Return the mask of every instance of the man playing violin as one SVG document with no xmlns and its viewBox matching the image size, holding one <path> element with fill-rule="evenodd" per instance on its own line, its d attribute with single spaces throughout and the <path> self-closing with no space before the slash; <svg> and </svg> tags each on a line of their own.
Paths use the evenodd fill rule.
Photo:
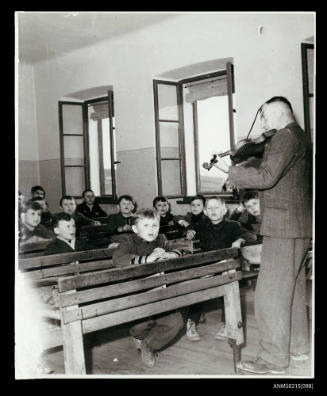
<svg viewBox="0 0 327 396">
<path fill-rule="evenodd" d="M 262 220 L 260 233 L 263 237 L 261 264 L 255 295 L 255 312 L 260 338 L 257 360 L 239 362 L 239 369 L 256 374 L 284 374 L 291 360 L 307 360 L 309 352 L 308 322 L 305 304 L 306 286 L 304 262 L 306 253 L 309 248 L 312 235 L 312 151 L 310 139 L 295 121 L 291 104 L 285 97 L 273 97 L 264 104 L 259 111 L 263 130 L 277 130 L 266 145 L 261 161 L 254 166 L 245 163 L 229 166 L 220 158 L 215 166 L 228 174 L 228 182 L 244 189 L 259 189 Z"/>
</svg>

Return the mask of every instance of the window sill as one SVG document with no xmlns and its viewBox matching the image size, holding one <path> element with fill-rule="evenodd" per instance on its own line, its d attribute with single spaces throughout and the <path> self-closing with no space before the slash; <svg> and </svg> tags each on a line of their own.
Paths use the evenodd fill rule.
<svg viewBox="0 0 327 396">
<path fill-rule="evenodd" d="M 205 198 L 211 196 L 215 196 L 224 198 L 226 203 L 239 203 L 239 199 L 233 197 L 233 194 L 229 193 L 215 193 L 217 194 L 204 195 Z M 190 204 L 191 199 L 195 196 L 184 196 L 186 197 L 181 197 L 181 200 L 177 200 L 176 203 L 177 204 L 182 205 L 186 204 Z"/>
</svg>

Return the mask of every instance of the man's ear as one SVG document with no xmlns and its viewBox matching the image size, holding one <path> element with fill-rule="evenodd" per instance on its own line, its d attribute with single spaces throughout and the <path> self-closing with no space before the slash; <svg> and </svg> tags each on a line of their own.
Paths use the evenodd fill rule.
<svg viewBox="0 0 327 396">
<path fill-rule="evenodd" d="M 222 215 L 226 215 L 226 214 L 228 210 L 227 206 L 225 204 L 224 209 L 224 214 Z"/>
<path fill-rule="evenodd" d="M 138 231 L 136 225 L 132 225 L 132 229 L 134 232 L 134 233 L 138 234 Z"/>
<path fill-rule="evenodd" d="M 20 216 L 21 222 L 24 223 L 25 223 L 25 213 L 21 213 Z"/>
<path fill-rule="evenodd" d="M 205 207 L 204 207 L 203 211 L 206 216 L 207 216 L 207 211 Z"/>
<path fill-rule="evenodd" d="M 54 227 L 54 232 L 57 236 L 59 233 L 59 231 L 58 227 Z"/>
</svg>

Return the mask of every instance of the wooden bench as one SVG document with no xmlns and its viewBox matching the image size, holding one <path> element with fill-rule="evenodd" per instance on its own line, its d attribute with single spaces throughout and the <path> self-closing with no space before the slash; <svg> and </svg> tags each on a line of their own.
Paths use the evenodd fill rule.
<svg viewBox="0 0 327 396">
<path fill-rule="evenodd" d="M 233 349 L 234 368 L 237 373 L 237 363 L 240 359 L 240 347 L 244 342 L 239 289 L 239 281 L 242 277 L 239 249 L 232 248 L 184 256 L 179 258 L 156 262 L 104 270 L 93 273 L 84 273 L 57 279 L 57 285 L 53 290 L 54 300 L 60 312 L 66 374 L 86 374 L 84 352 L 83 335 L 92 332 L 188 306 L 200 302 L 224 296 L 226 328 L 229 342 Z"/>
<path fill-rule="evenodd" d="M 22 258 L 27 258 L 32 257 L 39 256 L 43 255 L 44 250 L 46 247 L 50 242 L 50 240 L 45 241 L 29 243 L 26 243 L 20 246 L 19 247 L 19 257 Z"/>
<path fill-rule="evenodd" d="M 18 259 L 18 271 L 23 274 L 26 287 L 30 287 L 35 288 L 40 300 L 49 300 L 52 296 L 52 289 L 57 283 L 58 279 L 70 275 L 88 272 L 95 272 L 113 267 L 112 260 L 112 250 L 108 249 L 98 249 L 80 252 L 76 252 L 44 256 L 40 256 Z M 46 326 L 41 326 L 44 333 L 44 349 L 47 349 L 62 345 L 62 333 L 60 327 L 49 330 Z M 59 311 L 49 307 L 49 314 L 51 318 L 60 320 Z"/>
</svg>

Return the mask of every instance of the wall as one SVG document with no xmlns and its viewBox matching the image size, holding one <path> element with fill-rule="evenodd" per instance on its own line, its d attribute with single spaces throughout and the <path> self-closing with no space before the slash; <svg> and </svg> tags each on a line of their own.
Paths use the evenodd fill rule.
<svg viewBox="0 0 327 396">
<path fill-rule="evenodd" d="M 18 123 L 18 131 L 17 135 L 18 139 L 17 151 L 19 185 L 19 189 L 27 199 L 30 197 L 30 190 L 31 186 L 40 184 L 40 178 L 38 162 L 39 158 L 39 154 L 38 139 L 36 119 L 35 96 L 34 69 L 32 65 L 25 63 L 18 63 L 18 70 L 17 90 L 18 96 L 18 115 L 17 119 Z"/>
<path fill-rule="evenodd" d="M 56 182 L 59 175 L 59 157 L 58 100 L 67 93 L 102 85 L 113 85 L 114 89 L 118 158 L 121 162 L 117 174 L 119 194 L 127 192 L 135 196 L 140 206 L 149 206 L 157 192 L 156 167 L 154 154 L 155 140 L 153 95 L 152 80 L 160 74 L 173 69 L 194 63 L 228 57 L 234 57 L 235 74 L 237 121 L 238 136 L 244 136 L 248 131 L 258 107 L 266 100 L 274 95 L 284 95 L 291 101 L 300 124 L 303 126 L 301 61 L 300 42 L 314 34 L 314 14 L 255 14 L 209 13 L 193 14 L 189 13 L 118 37 L 49 61 L 38 63 L 35 67 L 36 108 L 41 176 L 41 183 L 45 185 L 46 180 L 51 180 L 53 202 L 57 202 L 61 194 L 60 183 Z M 262 36 L 258 35 L 258 25 L 264 25 Z M 137 183 L 131 183 L 131 175 L 136 177 Z"/>
</svg>

